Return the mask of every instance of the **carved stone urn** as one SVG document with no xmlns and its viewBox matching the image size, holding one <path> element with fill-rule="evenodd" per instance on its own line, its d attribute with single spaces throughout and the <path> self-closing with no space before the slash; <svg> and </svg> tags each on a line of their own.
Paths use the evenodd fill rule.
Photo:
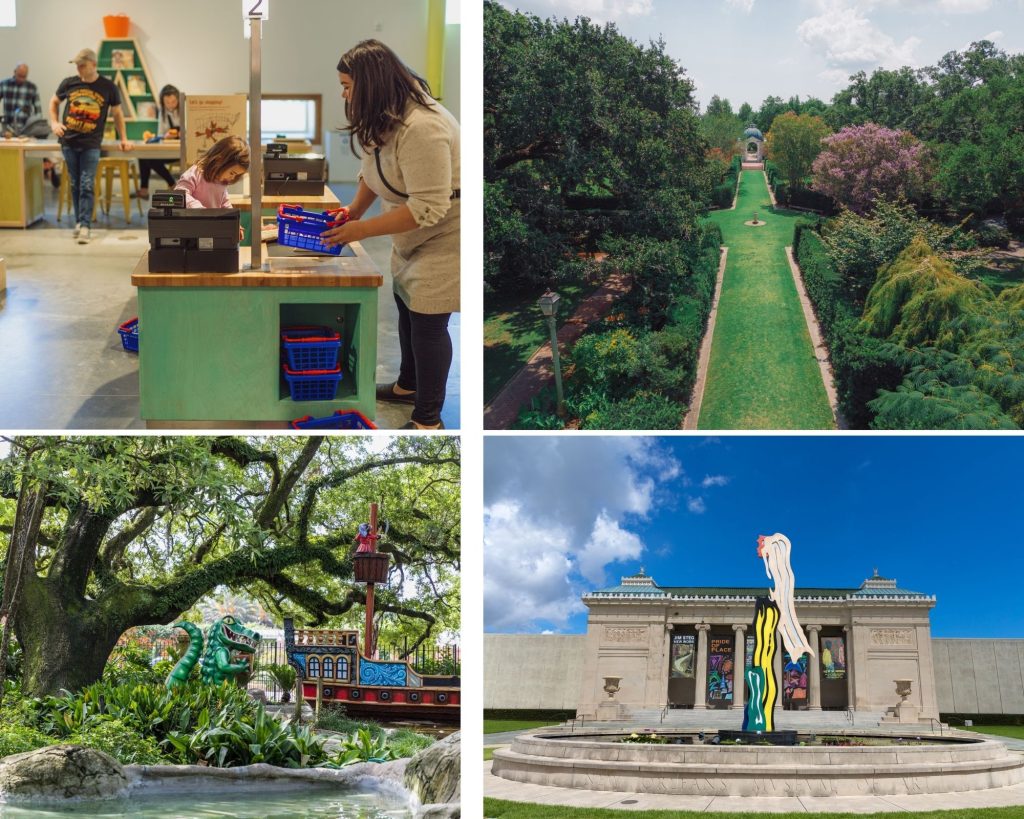
<svg viewBox="0 0 1024 819">
<path fill-rule="evenodd" d="M 609 699 L 614 699 L 615 693 L 619 690 L 620 686 L 621 677 L 615 676 L 607 676 L 603 678 L 604 682 L 603 690 L 608 693 Z"/>
<path fill-rule="evenodd" d="M 901 698 L 901 705 L 905 703 L 912 693 L 912 680 L 908 679 L 898 679 L 894 681 L 896 685 L 896 692 Z"/>
</svg>

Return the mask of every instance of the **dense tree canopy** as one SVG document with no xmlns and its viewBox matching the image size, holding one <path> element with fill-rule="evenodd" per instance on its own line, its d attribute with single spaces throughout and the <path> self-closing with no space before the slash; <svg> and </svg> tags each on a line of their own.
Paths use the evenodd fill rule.
<svg viewBox="0 0 1024 819">
<path fill-rule="evenodd" d="M 547 20 L 510 11 L 490 0 L 484 5 L 484 140 L 486 280 L 493 289 L 513 289 L 525 282 L 548 282 L 558 276 L 565 257 L 573 249 L 592 247 L 609 231 L 673 239 L 697 233 L 696 217 L 707 198 L 710 185 L 692 85 L 681 67 L 667 55 L 661 42 L 641 47 L 619 34 L 613 25 L 597 25 L 582 17 L 574 22 Z"/>
<path fill-rule="evenodd" d="M 768 157 L 775 163 L 786 178 L 791 188 L 803 187 L 805 178 L 809 176 L 812 164 L 822 150 L 822 141 L 830 132 L 827 126 L 820 117 L 808 114 L 799 114 L 787 112 L 776 118 L 766 138 Z"/>
<path fill-rule="evenodd" d="M 369 502 L 377 500 L 391 527 L 380 548 L 392 555 L 394 582 L 377 593 L 377 608 L 395 618 L 416 622 L 424 638 L 437 626 L 458 628 L 459 508 L 459 452 L 456 438 L 400 438 L 380 446 L 380 439 L 304 438 L 273 437 L 268 439 L 120 437 L 114 438 L 14 438 L 0 465 L 0 539 L 4 581 L 0 618 L 5 637 L 12 626 L 24 653 L 24 688 L 34 694 L 73 689 L 98 679 L 117 638 L 130 626 L 170 623 L 215 589 L 243 590 L 274 614 L 294 613 L 299 621 L 320 625 L 364 602 L 364 588 L 352 582 L 352 542 L 357 524 L 367 518 Z"/>
</svg>

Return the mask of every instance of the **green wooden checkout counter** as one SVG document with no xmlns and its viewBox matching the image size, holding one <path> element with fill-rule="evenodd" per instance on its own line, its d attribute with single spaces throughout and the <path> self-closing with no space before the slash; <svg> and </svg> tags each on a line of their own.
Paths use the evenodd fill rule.
<svg viewBox="0 0 1024 819">
<path fill-rule="evenodd" d="M 130 280 L 138 289 L 139 333 L 139 365 L 141 416 L 149 428 L 228 427 L 266 428 L 287 426 L 291 420 L 307 415 L 327 417 L 337 409 L 357 409 L 372 420 L 375 414 L 378 291 L 384 279 L 362 247 L 357 242 L 345 247 L 341 256 L 296 256 L 291 248 L 266 245 L 262 254 L 269 262 L 269 270 L 243 270 L 236 273 L 149 273 L 147 255 L 138 262 Z M 312 324 L 329 326 L 341 334 L 342 378 L 334 401 L 293 401 L 282 375 L 280 333 L 283 327 Z M 244 269 L 250 261 L 250 248 L 240 247 L 240 264 Z"/>
</svg>

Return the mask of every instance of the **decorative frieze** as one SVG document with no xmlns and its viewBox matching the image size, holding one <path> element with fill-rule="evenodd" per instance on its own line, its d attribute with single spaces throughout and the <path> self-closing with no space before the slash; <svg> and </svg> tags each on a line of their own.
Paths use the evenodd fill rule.
<svg viewBox="0 0 1024 819">
<path fill-rule="evenodd" d="M 647 627 L 613 627 L 607 626 L 605 629 L 605 642 L 614 643 L 643 643 L 647 641 L 648 637 L 648 631 Z"/>
<path fill-rule="evenodd" d="M 870 641 L 872 645 L 881 646 L 914 646 L 914 633 L 912 629 L 892 628 L 886 628 L 884 629 L 872 629 L 870 633 Z"/>
</svg>

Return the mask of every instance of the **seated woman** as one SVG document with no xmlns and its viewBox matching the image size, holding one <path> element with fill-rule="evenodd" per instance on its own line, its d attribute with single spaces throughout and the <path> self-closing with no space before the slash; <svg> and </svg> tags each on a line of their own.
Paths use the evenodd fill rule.
<svg viewBox="0 0 1024 819">
<path fill-rule="evenodd" d="M 166 139 L 178 139 L 180 130 L 180 92 L 175 86 L 167 84 L 161 89 L 159 97 L 160 101 L 160 111 L 158 127 L 158 134 Z M 166 182 L 170 188 L 174 187 L 176 180 L 167 167 L 168 161 L 156 159 L 139 159 L 140 175 L 138 197 L 144 199 L 149 199 L 148 184 L 151 172 L 154 172 Z"/>
</svg>

